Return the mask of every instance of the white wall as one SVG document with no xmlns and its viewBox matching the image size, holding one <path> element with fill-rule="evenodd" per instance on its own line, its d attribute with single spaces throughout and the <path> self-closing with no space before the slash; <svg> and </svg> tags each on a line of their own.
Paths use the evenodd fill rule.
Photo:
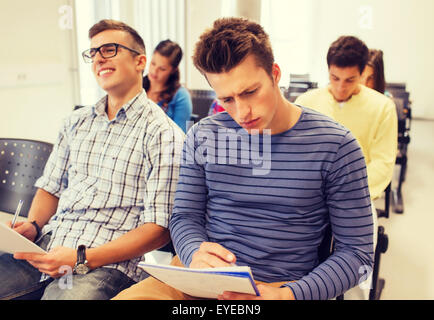
<svg viewBox="0 0 434 320">
<path fill-rule="evenodd" d="M 287 27 L 267 30 L 272 38 L 279 38 L 286 33 L 292 35 L 293 41 L 287 45 L 294 49 L 292 55 L 282 54 L 279 46 L 275 46 L 275 55 L 284 73 L 295 71 L 301 73 L 304 68 L 312 75 L 312 79 L 323 84 L 327 82 L 327 68 L 325 58 L 329 44 L 341 34 L 353 34 L 359 36 L 371 47 L 381 48 L 385 55 L 386 79 L 392 82 L 407 82 L 413 104 L 413 111 L 416 116 L 434 118 L 434 110 L 431 106 L 431 76 L 434 72 L 434 19 L 430 18 L 434 10 L 434 1 L 430 0 L 307 0 L 294 11 L 293 3 L 299 0 L 290 0 L 284 7 L 276 5 L 277 0 L 270 0 L 275 4 L 269 7 L 269 19 L 286 21 L 276 16 L 276 12 L 285 13 Z M 46 0 L 42 1 L 19 0 L 15 1 L 3 1 L 0 13 L 0 35 L 3 44 L 0 53 L 0 136 L 30 138 L 54 142 L 61 119 L 70 113 L 74 105 L 80 103 L 76 69 L 78 49 L 73 46 L 72 41 L 77 26 L 63 30 L 58 23 L 64 21 L 65 14 L 58 11 L 62 6 L 71 4 L 72 0 Z M 236 7 L 231 0 L 186 0 L 186 37 L 185 58 L 188 63 L 186 74 L 186 85 L 192 89 L 210 89 L 208 84 L 191 62 L 194 46 L 201 33 L 218 18 L 236 11 Z M 372 6 L 372 29 L 360 28 L 369 24 L 359 8 Z M 120 18 L 126 21 L 131 14 L 123 10 Z"/>
<path fill-rule="evenodd" d="M 262 0 L 262 24 L 271 37 L 276 60 L 281 67 L 283 75 L 280 85 L 287 85 L 290 73 L 310 73 L 312 80 L 324 85 L 328 82 L 326 56 L 329 45 L 341 35 L 354 35 L 360 37 L 369 47 L 382 49 L 384 53 L 386 80 L 390 82 L 406 82 L 411 99 L 414 116 L 434 119 L 434 109 L 431 105 L 431 76 L 434 72 L 434 21 L 432 17 L 434 10 L 434 0 L 350 0 Z M 213 21 L 229 12 L 223 12 L 221 7 L 228 6 L 228 0 L 187 0 L 187 50 L 190 63 L 194 44 L 204 29 L 211 26 Z M 199 89 L 203 88 L 208 89 L 208 85 L 191 64 L 187 68 L 187 83 L 190 88 Z M 252 0 L 237 0 L 248 3 Z"/>
<path fill-rule="evenodd" d="M 0 38 L 2 42 L 2 49 L 0 55 L 0 137 L 26 138 L 54 142 L 57 136 L 58 128 L 62 118 L 72 111 L 77 101 L 76 72 L 75 62 L 71 53 L 74 49 L 71 40 L 73 29 L 68 29 L 67 12 L 63 11 L 59 12 L 62 6 L 69 4 L 69 1 L 53 0 L 38 1 L 24 0 L 2 2 L 0 13 Z"/>
<path fill-rule="evenodd" d="M 204 89 L 209 90 L 210 86 L 204 78 L 193 65 L 192 58 L 195 44 L 204 30 L 211 27 L 213 22 L 222 15 L 223 0 L 186 0 L 186 39 L 185 58 L 187 62 L 186 73 L 186 84 L 189 89 Z"/>
</svg>

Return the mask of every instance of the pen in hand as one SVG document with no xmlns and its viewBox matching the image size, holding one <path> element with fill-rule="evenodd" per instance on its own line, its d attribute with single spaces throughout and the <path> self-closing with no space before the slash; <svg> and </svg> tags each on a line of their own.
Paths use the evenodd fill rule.
<svg viewBox="0 0 434 320">
<path fill-rule="evenodd" d="M 23 201 L 21 200 L 20 199 L 16 210 L 11 224 L 11 228 L 13 229 L 16 222 L 16 220 L 21 210 L 22 204 L 23 206 Z"/>
</svg>

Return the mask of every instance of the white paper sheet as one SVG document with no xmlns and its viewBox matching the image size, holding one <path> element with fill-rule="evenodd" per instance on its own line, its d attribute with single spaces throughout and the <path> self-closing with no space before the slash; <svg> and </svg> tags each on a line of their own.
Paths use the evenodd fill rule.
<svg viewBox="0 0 434 320">
<path fill-rule="evenodd" d="M 47 252 L 40 247 L 23 236 L 7 226 L 6 224 L 0 222 L 0 252 L 5 252 L 13 254 L 13 253 L 20 252 L 43 253 Z"/>
<path fill-rule="evenodd" d="M 140 261 L 139 266 L 152 276 L 172 287 L 194 297 L 211 298 L 216 298 L 225 291 L 230 291 L 257 295 L 258 292 L 249 267 L 241 266 L 237 267 L 198 269 L 183 268 L 166 265 L 148 264 Z"/>
</svg>

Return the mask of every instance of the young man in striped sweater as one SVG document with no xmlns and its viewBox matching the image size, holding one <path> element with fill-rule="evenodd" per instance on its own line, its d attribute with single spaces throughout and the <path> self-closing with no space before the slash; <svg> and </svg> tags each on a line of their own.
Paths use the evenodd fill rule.
<svg viewBox="0 0 434 320">
<path fill-rule="evenodd" d="M 348 130 L 329 118 L 315 111 L 292 104 L 283 97 L 278 86 L 281 75 L 280 67 L 275 63 L 268 37 L 260 25 L 242 18 L 224 18 L 216 21 L 213 28 L 202 35 L 195 49 L 194 62 L 216 93 L 221 104 L 226 111 L 207 118 L 197 124 L 188 132 L 184 147 L 179 180 L 170 225 L 171 235 L 177 254 L 171 264 L 193 268 L 221 267 L 233 264 L 251 266 L 261 296 L 254 296 L 225 291 L 219 299 L 332 299 L 358 284 L 363 275 L 360 270 L 371 269 L 373 259 L 373 221 L 364 158 L 358 143 Z M 119 294 L 116 299 L 188 299 L 192 298 L 152 278 L 148 278 Z M 323 263 L 319 263 L 318 250 L 328 224 L 331 226 L 336 245 L 333 253 Z"/>
</svg>

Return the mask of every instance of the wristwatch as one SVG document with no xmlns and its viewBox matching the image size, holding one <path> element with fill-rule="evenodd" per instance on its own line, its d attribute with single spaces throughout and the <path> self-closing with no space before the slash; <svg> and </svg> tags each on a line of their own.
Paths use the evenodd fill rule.
<svg viewBox="0 0 434 320">
<path fill-rule="evenodd" d="M 88 267 L 88 262 L 86 259 L 86 246 L 84 245 L 80 245 L 77 250 L 77 261 L 74 267 L 74 273 L 82 275 L 87 274 L 90 270 L 89 265 Z"/>
</svg>

